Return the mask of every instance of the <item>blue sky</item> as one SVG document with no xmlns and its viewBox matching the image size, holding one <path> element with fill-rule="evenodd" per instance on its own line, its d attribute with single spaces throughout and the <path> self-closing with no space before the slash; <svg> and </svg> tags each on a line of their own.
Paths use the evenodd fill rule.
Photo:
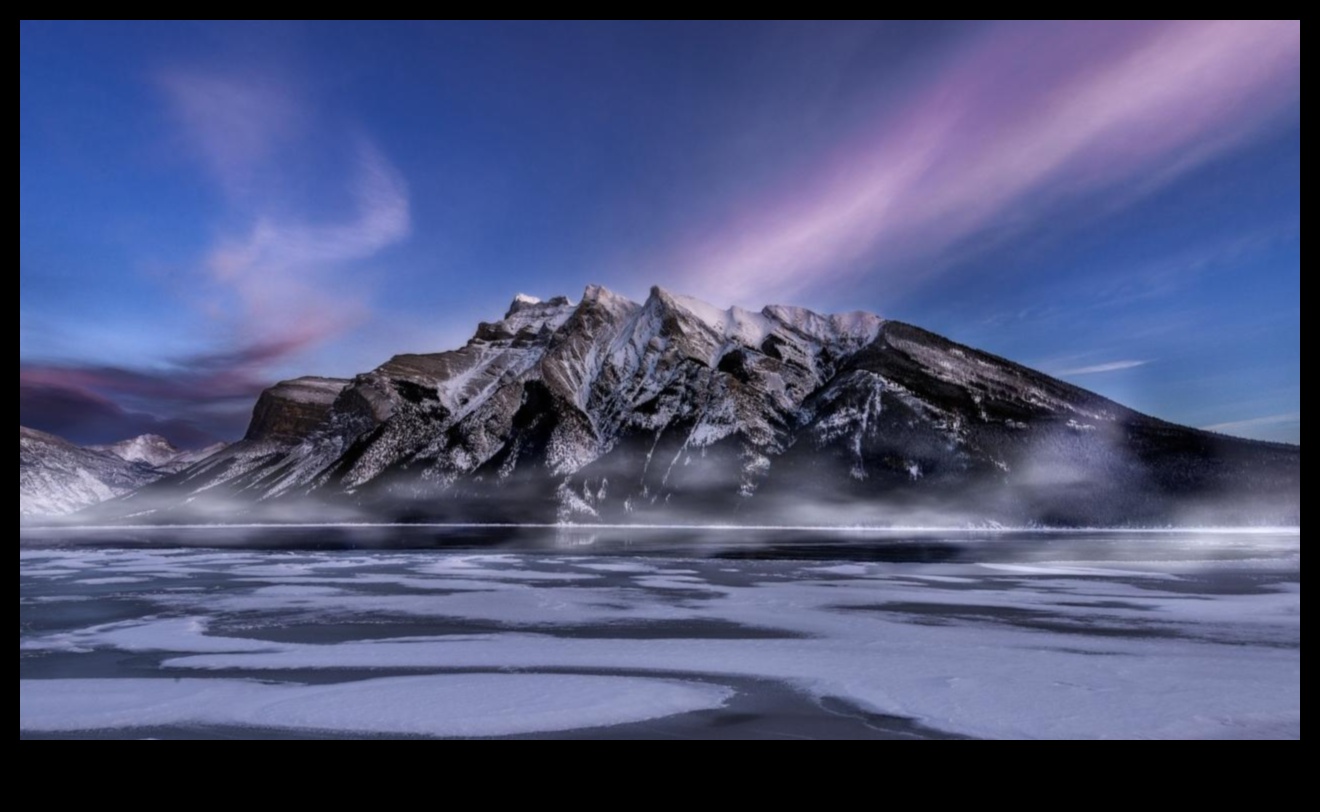
<svg viewBox="0 0 1320 812">
<path fill-rule="evenodd" d="M 21 23 L 20 27 L 20 421 L 87 443 L 155 430 L 186 446 L 240 436 L 256 394 L 273 380 L 303 374 L 354 375 L 404 351 L 439 351 L 463 344 L 479 320 L 497 319 L 515 293 L 576 296 L 592 282 L 641 300 L 655 284 L 724 306 L 787 303 L 828 311 L 862 309 L 904 320 L 1051 373 L 1163 419 L 1249 437 L 1300 443 L 1300 28 L 1298 23 L 670 23 Z"/>
</svg>

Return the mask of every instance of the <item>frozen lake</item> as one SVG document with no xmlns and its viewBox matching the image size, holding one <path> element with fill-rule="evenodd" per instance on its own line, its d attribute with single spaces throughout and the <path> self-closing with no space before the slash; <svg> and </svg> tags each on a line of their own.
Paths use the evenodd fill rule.
<svg viewBox="0 0 1320 812">
<path fill-rule="evenodd" d="M 523 737 L 628 738 L 1300 738 L 1300 536 L 1297 532 L 1003 533 L 578 528 L 303 527 L 76 530 L 23 529 L 20 553 L 20 737 L 144 738 Z"/>
</svg>

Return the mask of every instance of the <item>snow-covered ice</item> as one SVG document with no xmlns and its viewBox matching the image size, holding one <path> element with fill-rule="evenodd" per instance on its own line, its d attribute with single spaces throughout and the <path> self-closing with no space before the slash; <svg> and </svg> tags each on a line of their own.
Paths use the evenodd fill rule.
<svg viewBox="0 0 1320 812">
<path fill-rule="evenodd" d="M 71 731 L 205 724 L 362 733 L 399 733 L 457 737 L 482 737 L 606 726 L 722 706 L 732 692 L 728 688 L 698 682 L 627 677 L 544 674 L 454 674 L 370 679 L 324 685 L 270 684 L 247 680 L 215 679 L 72 679 L 20 680 L 20 730 Z"/>
<path fill-rule="evenodd" d="M 20 550 L 20 731 L 35 733 L 150 728 L 152 735 L 183 735 L 200 727 L 451 736 L 488 736 L 571 730 L 670 717 L 715 720 L 771 684 L 818 709 L 844 706 L 865 717 L 909 720 L 927 733 L 999 738 L 1300 738 L 1300 538 L 1261 534 L 1230 537 L 1129 536 L 1102 557 L 1094 546 L 939 541 L 930 560 L 887 560 L 872 548 L 851 560 L 770 560 L 694 545 L 692 557 L 546 553 L 28 549 Z M 701 724 L 691 723 L 682 735 L 700 735 Z"/>
</svg>

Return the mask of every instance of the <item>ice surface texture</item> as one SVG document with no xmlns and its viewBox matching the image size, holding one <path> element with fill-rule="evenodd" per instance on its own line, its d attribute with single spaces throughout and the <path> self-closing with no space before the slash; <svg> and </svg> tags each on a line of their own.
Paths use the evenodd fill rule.
<svg viewBox="0 0 1320 812">
<path fill-rule="evenodd" d="M 462 736 L 565 730 L 719 708 L 740 690 L 730 680 L 767 680 L 822 702 L 841 701 L 867 712 L 911 719 L 933 730 L 992 738 L 1294 738 L 1300 736 L 1300 550 L 1298 537 L 1252 536 L 1225 546 L 1184 539 L 1140 540 L 1125 551 L 1148 550 L 1103 561 L 1051 560 L 1046 547 L 1035 560 L 977 563 L 877 563 L 597 557 L 548 554 L 294 553 L 187 551 L 25 551 L 20 554 L 20 729 L 62 731 L 191 724 Z M 144 678 L 143 662 L 157 662 L 158 678 Z M 326 684 L 306 684 L 307 673 L 324 674 Z M 116 662 L 138 663 L 126 674 Z"/>
</svg>

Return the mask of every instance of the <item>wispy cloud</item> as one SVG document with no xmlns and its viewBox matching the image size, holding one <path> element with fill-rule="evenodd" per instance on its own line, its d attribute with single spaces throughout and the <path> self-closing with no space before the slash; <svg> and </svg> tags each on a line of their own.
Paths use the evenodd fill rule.
<svg viewBox="0 0 1320 812">
<path fill-rule="evenodd" d="M 140 367 L 84 364 L 30 363 L 20 367 L 21 419 L 34 426 L 80 439 L 119 439 L 138 430 L 161 430 L 184 443 L 237 435 L 256 395 L 270 382 L 278 366 L 357 326 L 370 316 L 372 288 L 360 264 L 408 236 L 411 222 L 408 183 L 379 148 L 365 134 L 348 135 L 350 160 L 334 162 L 316 181 L 339 180 L 352 202 L 349 213 L 336 221 L 293 207 L 270 178 L 298 184 L 298 172 L 318 171 L 318 162 L 288 159 L 325 141 L 332 127 L 318 127 L 313 108 L 291 83 L 276 77 L 236 73 L 175 70 L 157 77 L 182 139 L 216 184 L 225 203 L 219 235 L 199 261 L 189 291 L 198 294 L 205 320 L 199 321 L 200 333 L 210 336 L 210 349 L 185 358 L 159 357 Z"/>
<path fill-rule="evenodd" d="M 1295 423 L 1300 424 L 1300 412 L 1290 412 L 1216 424 L 1201 426 L 1203 430 L 1212 431 L 1220 433 L 1234 434 L 1258 428 L 1271 426 L 1284 425 Z"/>
<path fill-rule="evenodd" d="M 359 276 L 353 280 L 351 296 L 343 292 L 352 265 L 405 238 L 411 230 L 408 186 L 398 170 L 369 138 L 360 133 L 350 136 L 352 161 L 334 163 L 328 177 L 338 173 L 354 204 L 348 218 L 328 222 L 290 207 L 286 197 L 260 178 L 276 177 L 289 184 L 300 183 L 290 166 L 310 167 L 316 163 L 287 160 L 324 141 L 337 129 L 317 119 L 315 107 L 294 83 L 279 75 L 176 69 L 158 77 L 181 134 L 229 199 L 226 221 L 244 223 L 237 232 L 222 233 L 204 259 L 202 269 L 209 281 L 205 306 L 230 339 L 214 356 L 241 356 L 259 348 L 269 364 L 359 325 L 368 316 L 371 290 Z"/>
<path fill-rule="evenodd" d="M 939 257 L 975 236 L 1009 232 L 1029 226 L 1054 203 L 1099 191 L 1147 192 L 1243 142 L 1298 97 L 1300 81 L 1300 22 L 1210 22 L 1104 24 L 1068 22 L 996 25 L 938 74 L 908 110 L 886 117 L 865 141 L 842 150 L 820 165 L 812 181 L 794 183 L 770 201 L 742 214 L 683 264 L 692 269 L 684 285 L 718 301 L 793 297 L 803 290 L 855 276 L 864 269 L 888 269 L 892 282 L 910 281 L 915 260 L 934 270 Z"/>
<path fill-rule="evenodd" d="M 345 295 L 338 274 L 346 263 L 369 257 L 406 237 L 410 231 L 410 208 L 406 182 L 399 173 L 371 142 L 361 139 L 350 182 L 355 203 L 354 215 L 345 222 L 318 224 L 259 216 L 245 234 L 219 242 L 206 264 L 213 280 L 233 293 L 241 305 L 242 326 L 250 334 L 261 336 L 267 344 L 282 346 L 291 352 L 357 325 L 364 315 L 370 291 L 360 280 L 354 282 L 352 295 Z"/>
<path fill-rule="evenodd" d="M 305 106 L 291 88 L 270 76 L 244 76 L 193 70 L 169 70 L 158 75 L 158 82 L 170 101 L 170 108 L 191 150 L 204 161 L 217 181 L 232 195 L 249 194 L 253 179 L 261 166 L 298 135 L 307 117 Z"/>
<path fill-rule="evenodd" d="M 1061 376 L 1078 376 L 1110 372 L 1129 369 L 1146 365 L 1149 360 L 1119 360 L 1109 362 L 1062 370 L 1054 374 Z"/>
</svg>

